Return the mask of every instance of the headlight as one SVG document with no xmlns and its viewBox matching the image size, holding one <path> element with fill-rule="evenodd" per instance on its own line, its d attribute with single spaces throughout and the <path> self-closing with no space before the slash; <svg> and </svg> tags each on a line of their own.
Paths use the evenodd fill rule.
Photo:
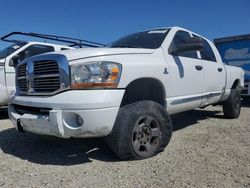
<svg viewBox="0 0 250 188">
<path fill-rule="evenodd" d="M 116 88 L 118 84 L 120 78 L 121 72 L 121 65 L 114 62 L 102 61 L 100 62 L 90 62 L 71 66 L 71 88 L 74 89 L 79 89 L 98 88 Z"/>
</svg>

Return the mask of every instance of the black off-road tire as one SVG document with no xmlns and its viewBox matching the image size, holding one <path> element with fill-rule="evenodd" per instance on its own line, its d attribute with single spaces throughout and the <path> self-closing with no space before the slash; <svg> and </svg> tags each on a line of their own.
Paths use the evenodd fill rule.
<svg viewBox="0 0 250 188">
<path fill-rule="evenodd" d="M 164 150 L 171 138 L 172 134 L 172 123 L 170 117 L 167 113 L 165 109 L 159 104 L 152 101 L 141 101 L 126 105 L 120 108 L 117 116 L 116 121 L 111 134 L 106 137 L 105 140 L 108 145 L 121 160 L 137 159 L 142 159 L 151 157 Z"/>
<path fill-rule="evenodd" d="M 231 119 L 235 119 L 239 117 L 241 109 L 241 101 L 240 90 L 236 88 L 237 89 L 232 89 L 229 98 L 224 102 L 223 103 L 223 110 L 224 116 Z"/>
</svg>

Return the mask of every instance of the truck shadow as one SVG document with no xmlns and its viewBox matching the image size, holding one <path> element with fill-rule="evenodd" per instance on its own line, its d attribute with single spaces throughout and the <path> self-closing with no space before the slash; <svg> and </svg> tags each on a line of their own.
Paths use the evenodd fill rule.
<svg viewBox="0 0 250 188">
<path fill-rule="evenodd" d="M 17 132 L 14 128 L 10 128 L 0 132 L 0 155 L 1 153 L 1 149 L 4 153 L 35 163 L 45 165 L 53 165 L 68 166 L 81 164 L 88 163 L 92 162 L 93 159 L 108 162 L 118 162 L 119 160 L 114 154 L 108 147 L 105 143 L 103 139 L 62 139 L 53 137 L 43 138 L 38 135 L 30 133 L 21 133 Z M 198 122 L 208 118 L 215 117 L 221 111 L 214 111 L 194 110 L 192 111 L 175 115 L 172 117 L 174 126 L 174 131 L 177 131 L 186 127 L 191 126 L 198 123 Z"/>
<path fill-rule="evenodd" d="M 223 115 L 220 115 L 221 111 L 213 111 L 196 109 L 190 111 L 177 114 L 173 115 L 172 116 L 173 130 L 176 131 L 193 125 L 198 123 L 203 120 L 210 118 L 223 119 L 225 119 Z"/>
<path fill-rule="evenodd" d="M 8 115 L 8 109 L 6 108 L 0 108 L 0 120 L 4 120 L 9 118 Z"/>
<path fill-rule="evenodd" d="M 11 128 L 0 132 L 0 154 L 3 150 L 3 152 L 34 163 L 45 165 L 63 165 L 65 166 L 81 164 L 92 162 L 91 158 L 102 161 L 107 161 L 114 162 L 119 160 L 106 145 L 103 139 L 64 139 L 52 137 L 42 137 L 42 136 L 30 133 L 21 133 L 17 132 L 14 128 Z"/>
<path fill-rule="evenodd" d="M 242 103 L 242 107 L 250 107 L 250 99 L 245 99 L 247 100 L 243 100 Z"/>
</svg>

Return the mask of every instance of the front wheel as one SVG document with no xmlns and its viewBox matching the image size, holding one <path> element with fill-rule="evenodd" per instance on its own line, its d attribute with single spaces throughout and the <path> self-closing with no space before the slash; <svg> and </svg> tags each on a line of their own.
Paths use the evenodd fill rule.
<svg viewBox="0 0 250 188">
<path fill-rule="evenodd" d="M 235 88 L 237 89 L 231 89 L 231 92 L 229 97 L 223 104 L 223 112 L 225 117 L 232 119 L 238 118 L 240 114 L 241 108 L 241 98 L 239 89 Z"/>
<path fill-rule="evenodd" d="M 151 157 L 164 150 L 164 149 L 169 142 L 171 138 L 172 132 L 172 125 L 170 117 L 162 106 L 152 101 L 140 101 L 124 106 L 120 109 L 113 129 L 111 134 L 106 137 L 106 142 L 119 158 L 123 160 L 132 159 L 142 159 Z"/>
</svg>

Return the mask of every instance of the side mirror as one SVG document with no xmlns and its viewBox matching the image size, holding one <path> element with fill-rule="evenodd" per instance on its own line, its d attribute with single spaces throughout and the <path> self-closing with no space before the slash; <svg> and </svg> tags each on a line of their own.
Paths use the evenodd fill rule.
<svg viewBox="0 0 250 188">
<path fill-rule="evenodd" d="M 10 59 L 9 66 L 11 66 L 15 67 L 19 64 L 17 63 L 20 63 L 20 55 L 16 55 L 14 56 Z"/>
<path fill-rule="evenodd" d="M 187 39 L 184 44 L 182 44 L 178 45 L 173 48 L 169 50 L 169 54 L 174 55 L 178 55 L 178 53 L 184 52 L 201 51 L 203 50 L 203 45 L 202 40 L 198 37 L 191 37 Z"/>
</svg>

